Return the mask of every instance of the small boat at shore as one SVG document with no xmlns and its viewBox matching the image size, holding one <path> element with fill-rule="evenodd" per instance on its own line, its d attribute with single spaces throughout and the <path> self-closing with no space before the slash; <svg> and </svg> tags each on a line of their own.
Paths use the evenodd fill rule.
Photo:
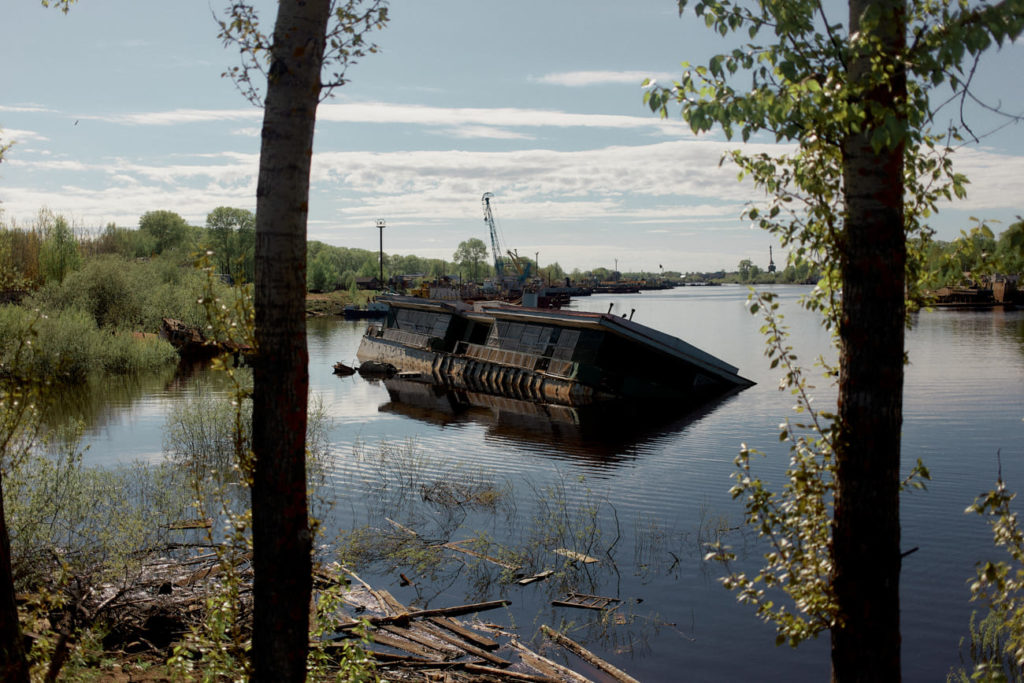
<svg viewBox="0 0 1024 683">
<path fill-rule="evenodd" d="M 413 373 L 443 386 L 560 405 L 583 405 L 598 401 L 620 399 L 642 399 L 700 401 L 750 386 L 754 383 L 738 374 L 737 368 L 677 338 L 625 318 L 607 314 L 527 308 L 495 302 L 434 301 L 410 297 L 390 296 L 378 299 L 388 304 L 387 318 L 368 327 L 357 354 L 359 361 L 388 363 L 401 373 Z"/>
<path fill-rule="evenodd" d="M 382 318 L 386 316 L 388 308 L 387 304 L 383 304 L 378 302 L 369 302 L 366 307 L 361 307 L 356 304 L 349 304 L 344 307 L 343 312 L 344 317 L 349 320 L 358 319 L 373 319 Z"/>
</svg>

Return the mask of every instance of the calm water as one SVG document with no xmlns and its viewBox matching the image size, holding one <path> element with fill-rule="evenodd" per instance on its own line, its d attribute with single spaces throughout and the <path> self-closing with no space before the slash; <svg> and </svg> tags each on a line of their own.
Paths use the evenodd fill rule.
<svg viewBox="0 0 1024 683">
<path fill-rule="evenodd" d="M 829 672 L 827 635 L 796 650 L 774 647 L 774 632 L 718 585 L 719 567 L 703 563 L 700 543 L 716 529 L 737 527 L 742 510 L 728 495 L 732 462 L 743 441 L 770 454 L 757 465 L 766 478 L 778 478 L 788 456 L 777 440 L 777 424 L 790 413 L 793 398 L 777 389 L 779 373 L 768 368 L 756 319 L 745 310 L 746 289 L 726 286 L 580 298 L 574 304 L 581 310 L 635 314 L 633 319 L 682 338 L 735 365 L 758 385 L 694 413 L 644 420 L 624 414 L 602 415 L 596 423 L 541 419 L 501 407 L 456 411 L 441 397 L 420 397 L 412 404 L 395 402 L 383 383 L 331 375 L 331 365 L 338 360 L 352 364 L 365 323 L 318 319 L 310 322 L 311 383 L 332 420 L 329 497 L 335 505 L 330 530 L 368 524 L 395 533 L 386 516 L 438 541 L 469 539 L 481 533 L 505 546 L 526 547 L 538 525 L 553 533 L 556 519 L 595 542 L 576 540 L 602 561 L 577 574 L 579 590 L 622 599 L 616 618 L 602 625 L 596 612 L 549 606 L 562 588 L 551 581 L 522 586 L 496 583 L 496 573 L 453 560 L 429 579 L 404 566 L 377 564 L 360 575 L 409 603 L 438 606 L 503 596 L 514 602 L 508 614 L 490 612 L 485 619 L 517 627 L 523 639 L 531 639 L 539 625 L 571 622 L 570 634 L 641 680 L 825 680 Z M 994 482 L 1001 451 L 1004 477 L 1018 490 L 1024 487 L 1024 312 L 943 312 L 921 313 L 908 339 L 910 358 L 905 391 L 904 470 L 920 456 L 933 473 L 928 490 L 907 495 L 903 503 L 903 547 L 920 549 L 905 560 L 902 578 L 904 678 L 913 681 L 942 680 L 958 659 L 958 640 L 965 634 L 971 610 L 967 585 L 976 561 L 995 555 L 984 521 L 962 510 Z M 170 407 L 203 391 L 219 391 L 217 380 L 200 371 L 188 378 L 166 376 L 104 389 L 78 402 L 90 422 L 88 459 L 98 464 L 161 458 L 162 424 Z M 809 365 L 819 354 L 830 355 L 828 338 L 815 319 L 794 304 L 805 288 L 779 288 L 796 353 Z M 491 485 L 507 492 L 496 508 L 442 508 L 422 501 L 441 480 L 472 486 Z M 754 568 L 758 552 L 754 537 L 733 529 L 724 538 L 740 553 L 740 566 Z M 834 388 L 822 379 L 816 394 L 822 406 L 834 398 Z M 538 565 L 556 566 L 558 555 L 540 555 Z M 399 571 L 413 578 L 415 586 L 399 587 Z"/>
</svg>

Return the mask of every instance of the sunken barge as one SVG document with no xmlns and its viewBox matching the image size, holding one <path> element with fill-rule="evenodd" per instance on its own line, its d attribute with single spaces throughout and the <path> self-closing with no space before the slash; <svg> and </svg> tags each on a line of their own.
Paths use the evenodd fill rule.
<svg viewBox="0 0 1024 683">
<path fill-rule="evenodd" d="M 627 399 L 676 400 L 699 402 L 754 384 L 738 374 L 737 368 L 675 337 L 627 319 L 608 314 L 524 308 L 496 302 L 433 301 L 410 297 L 379 297 L 389 305 L 387 316 L 380 324 L 371 324 L 361 341 L 357 356 L 362 363 L 388 363 L 405 377 L 453 388 L 560 405 L 584 405 L 598 401 Z"/>
</svg>

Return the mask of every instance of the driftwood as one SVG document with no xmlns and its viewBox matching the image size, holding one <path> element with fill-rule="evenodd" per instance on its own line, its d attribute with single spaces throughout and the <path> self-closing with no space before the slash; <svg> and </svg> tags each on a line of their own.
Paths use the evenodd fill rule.
<svg viewBox="0 0 1024 683">
<path fill-rule="evenodd" d="M 438 627 L 431 625 L 428 629 L 433 636 L 458 647 L 468 653 L 502 667 L 510 666 L 510 662 L 487 651 L 470 644 L 454 636 L 447 634 Z"/>
<path fill-rule="evenodd" d="M 454 620 L 446 617 L 428 617 L 427 620 L 435 624 L 453 632 L 465 639 L 484 649 L 489 650 L 497 649 L 499 645 L 496 641 L 481 635 L 464 627 Z"/>
<path fill-rule="evenodd" d="M 560 679 L 546 676 L 540 676 L 513 670 L 506 670 L 480 665 L 469 663 L 465 663 L 464 667 L 468 672 L 483 674 L 509 680 L 515 680 L 539 683 L 561 683 Z"/>
<path fill-rule="evenodd" d="M 564 548 L 558 548 L 551 551 L 557 554 L 567 557 L 572 560 L 581 562 L 585 564 L 597 563 L 599 560 L 588 555 Z"/>
<path fill-rule="evenodd" d="M 569 650 L 588 663 L 611 676 L 621 683 L 638 683 L 640 682 L 591 652 L 571 639 L 545 625 L 541 625 L 542 632 L 555 643 Z"/>
<path fill-rule="evenodd" d="M 544 674 L 558 679 L 570 681 L 574 683 L 590 683 L 590 680 L 574 671 L 543 656 L 530 650 L 521 644 L 518 640 L 513 638 L 509 644 L 519 652 L 523 662 Z"/>
<path fill-rule="evenodd" d="M 435 662 L 444 662 L 447 658 L 445 655 L 433 649 L 392 634 L 386 633 L 378 629 L 374 631 L 372 636 L 373 642 L 407 652 Z"/>
<path fill-rule="evenodd" d="M 518 581 L 518 585 L 528 585 L 534 582 L 546 579 L 554 574 L 554 570 L 546 570 L 530 576 L 523 578 Z"/>
<path fill-rule="evenodd" d="M 404 612 L 398 614 L 379 617 L 370 617 L 362 620 L 373 626 L 393 624 L 405 625 L 412 620 L 438 616 L 456 616 L 494 609 L 511 604 L 510 600 L 497 600 L 451 607 Z M 360 620 L 341 624 L 340 628 L 347 630 L 360 626 Z"/>
<path fill-rule="evenodd" d="M 461 547 L 460 543 L 468 542 L 466 541 L 452 541 L 435 547 L 441 547 L 469 555 L 491 563 L 510 571 L 516 571 L 521 568 L 517 565 L 512 565 L 492 557 L 487 556 L 465 548 Z"/>
</svg>

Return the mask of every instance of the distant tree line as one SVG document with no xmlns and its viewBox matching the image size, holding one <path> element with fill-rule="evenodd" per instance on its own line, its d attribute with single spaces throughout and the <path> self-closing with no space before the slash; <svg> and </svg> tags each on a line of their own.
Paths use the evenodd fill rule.
<svg viewBox="0 0 1024 683">
<path fill-rule="evenodd" d="M 221 206 L 208 213 L 205 226 L 191 226 L 181 215 L 169 210 L 154 210 L 140 216 L 138 229 L 119 227 L 112 222 L 96 234 L 71 226 L 63 216 L 43 209 L 30 225 L 0 224 L 0 291 L 37 289 L 49 282 L 62 282 L 69 274 L 81 268 L 85 259 L 106 254 L 138 259 L 159 256 L 185 264 L 193 262 L 196 253 L 206 252 L 217 271 L 229 282 L 252 282 L 254 275 L 255 217 L 250 210 Z M 1019 220 L 997 236 L 984 226 L 963 233 L 954 241 L 935 240 L 924 246 L 927 286 L 964 285 L 993 273 L 1024 274 L 1024 220 Z M 569 281 L 576 284 L 618 280 L 667 281 L 676 283 L 731 282 L 746 284 L 795 284 L 816 282 L 821 273 L 810 261 L 788 264 L 773 272 L 749 259 L 740 260 L 735 271 L 682 272 L 674 270 L 618 272 L 604 267 L 566 272 L 556 261 L 539 268 L 535 259 L 517 255 L 518 267 L 554 286 Z M 318 292 L 355 289 L 357 278 L 376 278 L 380 272 L 379 251 L 335 246 L 318 241 L 307 242 L 308 290 Z M 471 238 L 460 243 L 449 261 L 411 255 L 383 254 L 385 279 L 398 275 L 417 275 L 429 280 L 446 277 L 478 282 L 496 276 L 491 254 L 482 239 Z M 506 275 L 517 275 L 514 266 L 506 259 Z"/>
</svg>

